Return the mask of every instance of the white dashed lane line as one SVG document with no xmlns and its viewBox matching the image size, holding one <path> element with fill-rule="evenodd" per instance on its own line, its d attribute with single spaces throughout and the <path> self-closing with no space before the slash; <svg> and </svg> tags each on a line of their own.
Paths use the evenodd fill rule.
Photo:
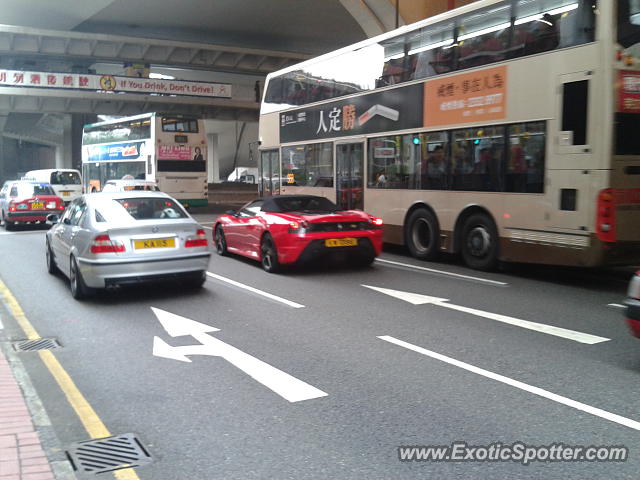
<svg viewBox="0 0 640 480">
<path fill-rule="evenodd" d="M 484 278 L 461 274 L 440 270 L 404 263 L 378 258 L 375 261 L 383 266 L 408 268 L 411 269 L 446 276 L 483 283 L 490 285 L 503 287 L 508 285 L 508 283 Z"/>
<path fill-rule="evenodd" d="M 551 392 L 487 370 L 426 349 L 390 336 L 378 336 L 379 339 L 446 363 L 468 371 L 502 383 L 550 400 L 621 425 L 640 431 L 640 422 L 585 404 Z"/>
<path fill-rule="evenodd" d="M 215 274 L 211 272 L 207 272 L 207 275 L 212 278 L 228 284 L 251 292 L 269 299 L 286 305 L 293 308 L 305 308 L 305 306 L 303 305 L 255 288 L 220 275 Z"/>
</svg>

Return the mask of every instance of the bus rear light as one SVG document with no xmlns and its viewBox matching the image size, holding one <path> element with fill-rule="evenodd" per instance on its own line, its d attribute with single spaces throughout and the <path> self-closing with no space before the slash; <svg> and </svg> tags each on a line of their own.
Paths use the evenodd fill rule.
<svg viewBox="0 0 640 480">
<path fill-rule="evenodd" d="M 616 241 L 616 230 L 615 207 L 614 197 L 612 189 L 604 189 L 599 192 L 597 203 L 596 236 L 603 242 L 608 242 L 612 243 Z"/>
<path fill-rule="evenodd" d="M 108 234 L 103 234 L 95 237 L 91 245 L 90 251 L 95 254 L 106 253 L 111 253 L 124 252 L 125 248 L 123 243 L 111 240 Z"/>
<path fill-rule="evenodd" d="M 198 229 L 195 236 L 188 237 L 185 243 L 185 247 L 206 247 L 208 244 L 206 235 L 204 229 Z"/>
</svg>

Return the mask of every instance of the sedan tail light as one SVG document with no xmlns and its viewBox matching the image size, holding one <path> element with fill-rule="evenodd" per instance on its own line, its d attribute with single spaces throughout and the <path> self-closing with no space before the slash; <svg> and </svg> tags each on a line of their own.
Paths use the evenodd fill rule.
<svg viewBox="0 0 640 480">
<path fill-rule="evenodd" d="M 638 300 L 640 300 L 640 271 L 638 271 L 631 281 L 628 290 L 628 297 Z"/>
<path fill-rule="evenodd" d="M 185 247 L 206 247 L 208 244 L 206 236 L 204 229 L 198 229 L 195 236 L 188 237 L 185 243 Z"/>
<path fill-rule="evenodd" d="M 95 254 L 104 253 L 125 252 L 125 247 L 123 243 L 111 240 L 108 234 L 103 234 L 95 237 L 91 245 L 90 251 Z"/>
</svg>

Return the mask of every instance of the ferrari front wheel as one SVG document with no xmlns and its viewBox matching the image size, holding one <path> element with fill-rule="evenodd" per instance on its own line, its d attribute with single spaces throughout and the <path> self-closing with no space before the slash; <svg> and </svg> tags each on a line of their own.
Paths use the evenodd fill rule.
<svg viewBox="0 0 640 480">
<path fill-rule="evenodd" d="M 278 259 L 278 252 L 272 237 L 268 232 L 263 237 L 261 243 L 261 262 L 264 270 L 269 273 L 277 273 L 280 269 L 280 265 Z"/>
</svg>

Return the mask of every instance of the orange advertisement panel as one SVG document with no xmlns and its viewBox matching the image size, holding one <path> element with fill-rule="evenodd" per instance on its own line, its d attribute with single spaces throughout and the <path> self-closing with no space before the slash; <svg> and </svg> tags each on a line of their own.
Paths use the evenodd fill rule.
<svg viewBox="0 0 640 480">
<path fill-rule="evenodd" d="M 506 118 L 507 98 L 506 94 L 507 76 L 507 66 L 492 68 L 424 82 L 424 114 L 423 119 L 425 127 L 442 126 L 461 123 L 493 121 Z"/>
</svg>

